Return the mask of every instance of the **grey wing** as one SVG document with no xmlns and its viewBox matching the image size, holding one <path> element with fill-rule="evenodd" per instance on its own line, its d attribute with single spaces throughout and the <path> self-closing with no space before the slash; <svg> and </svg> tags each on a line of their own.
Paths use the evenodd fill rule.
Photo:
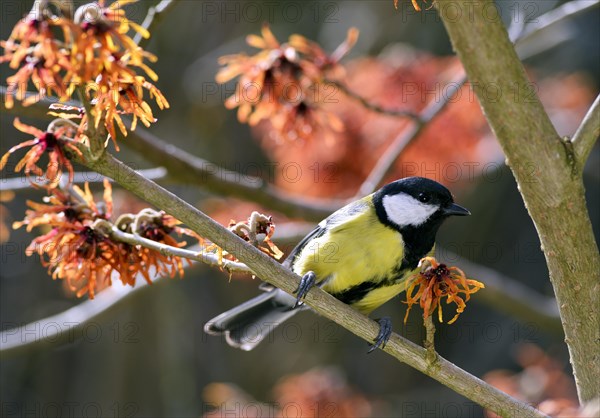
<svg viewBox="0 0 600 418">
<path fill-rule="evenodd" d="M 296 258 L 302 250 L 306 245 L 308 243 L 312 240 L 321 236 L 326 232 L 326 228 L 322 227 L 320 223 L 319 225 L 303 238 L 290 253 L 284 261 L 283 265 L 288 268 L 291 269 Z"/>
</svg>

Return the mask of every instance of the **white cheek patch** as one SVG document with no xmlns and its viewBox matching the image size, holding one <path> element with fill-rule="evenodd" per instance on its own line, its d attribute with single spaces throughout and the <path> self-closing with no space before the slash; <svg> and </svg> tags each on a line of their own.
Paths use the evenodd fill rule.
<svg viewBox="0 0 600 418">
<path fill-rule="evenodd" d="M 438 205 L 432 205 L 420 202 L 409 195 L 401 193 L 400 194 L 384 196 L 382 202 L 384 208 L 390 221 L 394 223 L 400 227 L 405 226 L 412 226 L 416 227 L 426 222 L 432 214 L 438 210 Z"/>
</svg>

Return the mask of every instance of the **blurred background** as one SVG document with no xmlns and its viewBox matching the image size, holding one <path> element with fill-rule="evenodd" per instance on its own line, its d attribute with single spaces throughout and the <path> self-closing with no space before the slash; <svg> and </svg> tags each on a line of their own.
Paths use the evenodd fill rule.
<svg viewBox="0 0 600 418">
<path fill-rule="evenodd" d="M 222 339 L 205 335 L 201 329 L 207 320 L 257 294 L 258 279 L 227 274 L 204 265 L 187 269 L 184 279 L 168 279 L 143 287 L 66 338 L 1 355 L 0 362 L 0 416 L 324 416 L 480 417 L 485 412 L 472 402 L 380 351 L 367 355 L 367 343 L 315 314 L 305 313 L 293 318 L 251 353 L 230 348 Z M 309 141 L 274 139 L 269 121 L 252 128 L 238 122 L 235 110 L 224 109 L 223 101 L 234 92 L 235 82 L 220 85 L 215 82 L 219 56 L 254 50 L 245 44 L 246 35 L 259 33 L 264 22 L 282 43 L 294 32 L 317 42 L 329 53 L 342 42 L 351 26 L 360 30 L 357 44 L 342 61 L 346 73 L 342 79 L 349 89 L 384 108 L 419 111 L 433 101 L 441 101 L 461 71 L 443 27 L 434 10 L 417 12 L 404 0 L 395 11 L 392 1 L 182 1 L 164 17 L 146 48 L 160 58 L 152 67 L 161 76 L 157 84 L 172 105 L 160 113 L 152 133 L 191 153 L 244 176 L 258 176 L 299 197 L 330 199 L 350 199 L 396 136 L 410 128 L 408 119 L 374 113 L 337 90 L 324 106 L 343 121 L 345 129 L 331 138 L 317 132 Z M 548 402 L 555 411 L 568 411 L 577 402 L 567 354 L 540 244 L 502 154 L 486 124 L 473 93 L 464 86 L 445 109 L 399 157 L 386 179 L 419 174 L 444 183 L 473 214 L 470 218 L 448 221 L 438 235 L 438 257 L 461 268 L 478 281 L 496 280 L 494 294 L 477 293 L 455 325 L 439 325 L 435 344 L 440 354 L 462 368 L 512 394 L 533 403 Z M 560 135 L 572 135 L 598 92 L 600 84 L 600 11 L 595 7 L 533 36 L 521 49 L 531 78 Z M 23 340 L 52 332 L 50 327 L 67 331 L 82 318 L 35 323 L 81 303 L 58 281 L 53 281 L 35 257 L 25 257 L 24 250 L 34 235 L 9 229 L 13 221 L 22 220 L 27 199 L 39 200 L 41 194 L 30 189 L 11 194 L 3 190 L 0 220 L 4 223 L 0 280 L 0 324 L 2 332 L 20 326 Z M 290 217 L 252 203 L 210 194 L 195 186 L 165 183 L 166 187 L 223 223 L 246 218 L 254 209 L 272 215 L 278 227 L 273 240 L 286 252 L 316 223 Z M 540 23 L 539 17 L 564 1 L 497 1 L 498 8 L 506 24 Z M 402 295 L 377 310 L 372 317 L 392 316 L 395 331 L 420 344 L 424 336 L 419 310 L 415 308 L 405 326 Z M 599 151 L 597 145 L 586 166 L 585 178 L 589 208 L 597 237 L 600 228 Z M 7 39 L 15 23 L 30 10 L 32 1 L 1 1 L 0 39 Z M 25 138 L 12 127 L 13 115 L 2 113 L 0 154 Z M 140 169 L 157 167 L 122 143 L 119 158 Z M 114 192 L 119 211 L 128 212 L 145 206 L 123 191 Z M 151 2 L 143 1 L 126 7 L 129 18 L 141 23 Z M 503 302 L 502 290 L 530 301 L 528 310 Z M 5 63 L 0 68 L 2 83 L 12 72 Z M 461 260 L 477 263 L 472 272 Z M 290 221 L 299 232 L 290 234 Z M 3 172 L 2 182 L 13 173 Z"/>
</svg>

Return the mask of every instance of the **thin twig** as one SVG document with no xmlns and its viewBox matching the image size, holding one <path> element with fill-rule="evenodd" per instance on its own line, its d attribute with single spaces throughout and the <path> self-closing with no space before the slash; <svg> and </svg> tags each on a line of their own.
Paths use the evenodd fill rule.
<svg viewBox="0 0 600 418">
<path fill-rule="evenodd" d="M 427 315 L 429 316 L 424 317 L 424 325 L 426 332 L 426 336 L 423 344 L 425 349 L 427 350 L 427 357 L 430 367 L 434 365 L 437 358 L 437 354 L 435 350 L 435 333 L 436 329 L 433 320 L 432 315 Z"/>
<path fill-rule="evenodd" d="M 82 331 L 93 321 L 99 321 L 131 295 L 136 294 L 142 289 L 148 288 L 147 283 L 139 273 L 137 282 L 134 288 L 122 284 L 118 278 L 118 273 L 113 273 L 113 285 L 99 293 L 93 300 L 86 300 L 73 307 L 54 315 L 22 325 L 18 323 L 3 322 L 4 327 L 15 325 L 8 329 L 4 328 L 0 334 L 0 358 L 4 361 L 7 357 L 20 354 L 24 351 L 37 348 L 57 347 L 67 343 L 72 343 L 82 337 Z M 39 333 L 35 330 L 45 330 Z M 159 277 L 153 281 L 158 281 Z"/>
<path fill-rule="evenodd" d="M 93 227 L 98 227 L 106 233 L 114 240 L 132 245 L 138 245 L 158 252 L 166 256 L 174 256 L 200 262 L 212 266 L 221 267 L 229 272 L 248 273 L 252 274 L 252 272 L 245 264 L 224 259 L 220 259 L 218 255 L 206 253 L 202 250 L 198 251 L 174 247 L 151 240 L 138 235 L 127 233 L 120 230 L 106 221 L 101 220 L 104 225 L 97 223 Z"/>
<path fill-rule="evenodd" d="M 545 32 L 550 29 L 556 29 L 554 26 L 561 23 L 584 12 L 587 12 L 600 5 L 600 0 L 572 0 L 536 18 L 534 22 L 525 25 L 518 37 L 514 38 L 511 35 L 511 40 L 516 41 L 515 48 L 520 59 L 525 60 L 548 50 L 566 41 L 571 37 L 572 33 L 567 33 L 566 37 L 562 35 L 557 31 L 558 36 L 546 36 Z"/>
<path fill-rule="evenodd" d="M 4 191 L 11 190 L 9 191 L 36 190 L 36 188 L 32 188 L 32 185 L 29 179 L 24 176 L 20 176 L 18 177 L 4 178 L 0 176 L 0 189 Z M 103 182 L 104 177 L 95 172 L 76 172 L 74 175 L 73 183 L 80 184 L 87 182 L 91 184 Z M 137 170 L 137 172 L 154 181 L 158 181 L 165 178 L 168 174 L 166 169 L 162 167 L 156 167 L 156 168 Z M 44 181 L 37 181 L 37 177 L 33 184 L 40 187 L 48 184 Z"/>
<path fill-rule="evenodd" d="M 304 196 L 295 196 L 284 191 L 262 179 L 226 169 L 216 164 L 193 155 L 151 134 L 148 130 L 139 128 L 130 133 L 124 143 L 128 148 L 140 153 L 147 161 L 164 166 L 168 170 L 170 178 L 187 185 L 197 185 L 202 187 L 206 190 L 221 195 L 232 196 L 254 202 L 287 215 L 313 221 L 320 221 L 346 203 L 346 201 L 329 199 L 309 199 Z"/>
<path fill-rule="evenodd" d="M 148 10 L 147 14 L 141 26 L 148 31 L 151 35 L 156 26 L 169 11 L 171 11 L 178 2 L 171 0 L 162 0 L 155 6 L 151 6 Z M 144 48 L 150 40 L 150 38 L 144 38 L 140 33 L 136 33 L 136 34 L 133 40 L 139 47 Z"/>
<path fill-rule="evenodd" d="M 600 135 L 600 95 L 598 95 L 588 111 L 579 127 L 571 140 L 579 167 L 583 168 L 594 145 Z"/>
<path fill-rule="evenodd" d="M 95 138 L 96 132 L 94 120 L 94 116 L 92 110 L 92 106 L 89 100 L 86 100 L 86 92 L 84 86 L 77 87 L 77 91 L 80 100 L 83 105 L 87 119 L 87 131 L 86 133 L 90 139 L 91 143 L 90 145 L 94 154 L 97 150 L 95 149 L 99 146 L 96 143 Z"/>
<path fill-rule="evenodd" d="M 415 120 L 419 120 L 419 115 L 414 112 L 405 110 L 398 110 L 385 108 L 369 101 L 367 99 L 352 91 L 344 84 L 335 80 L 326 79 L 324 82 L 338 89 L 347 96 L 359 102 L 365 108 L 376 113 L 389 116 L 398 117 L 407 117 Z"/>
<path fill-rule="evenodd" d="M 136 283 L 135 287 L 123 285 L 119 279 L 117 271 L 112 273 L 112 286 L 98 293 L 94 299 L 84 301 L 75 306 L 57 314 L 20 326 L 16 322 L 14 328 L 4 329 L 0 333 L 0 355 L 2 359 L 20 353 L 25 350 L 52 346 L 56 347 L 66 343 L 72 343 L 84 336 L 81 331 L 93 321 L 99 321 L 131 295 L 138 294 L 141 289 L 146 289 L 148 284 L 140 272 L 136 277 Z M 153 284 L 166 277 L 157 275 L 153 280 Z M 200 250 L 199 246 L 190 247 L 188 251 Z M 39 334 L 30 330 L 45 330 Z M 4 322 L 4 327 L 13 324 Z"/>
<path fill-rule="evenodd" d="M 420 114 L 418 118 L 412 122 L 410 128 L 403 127 L 401 131 L 383 153 L 378 161 L 358 190 L 356 196 L 363 196 L 372 193 L 381 183 L 385 178 L 402 152 L 416 139 L 429 122 L 444 110 L 456 92 L 463 86 L 467 79 L 462 73 L 455 81 L 450 82 L 447 91 L 439 101 L 434 101 L 427 106 Z"/>
<path fill-rule="evenodd" d="M 552 26 L 576 15 L 587 11 L 600 5 L 600 0 L 572 0 L 536 18 L 536 21 L 526 25 L 522 33 L 519 37 L 518 41 L 521 42 L 527 41 L 532 36 L 544 30 L 548 29 Z"/>
</svg>

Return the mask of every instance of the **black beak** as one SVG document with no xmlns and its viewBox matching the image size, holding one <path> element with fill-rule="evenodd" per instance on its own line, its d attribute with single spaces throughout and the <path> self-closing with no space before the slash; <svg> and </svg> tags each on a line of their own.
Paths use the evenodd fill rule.
<svg viewBox="0 0 600 418">
<path fill-rule="evenodd" d="M 470 211 L 463 207 L 454 203 L 451 204 L 451 205 L 444 209 L 443 210 L 444 214 L 448 216 L 453 216 L 451 215 L 460 216 L 464 216 L 471 215 Z"/>
</svg>

